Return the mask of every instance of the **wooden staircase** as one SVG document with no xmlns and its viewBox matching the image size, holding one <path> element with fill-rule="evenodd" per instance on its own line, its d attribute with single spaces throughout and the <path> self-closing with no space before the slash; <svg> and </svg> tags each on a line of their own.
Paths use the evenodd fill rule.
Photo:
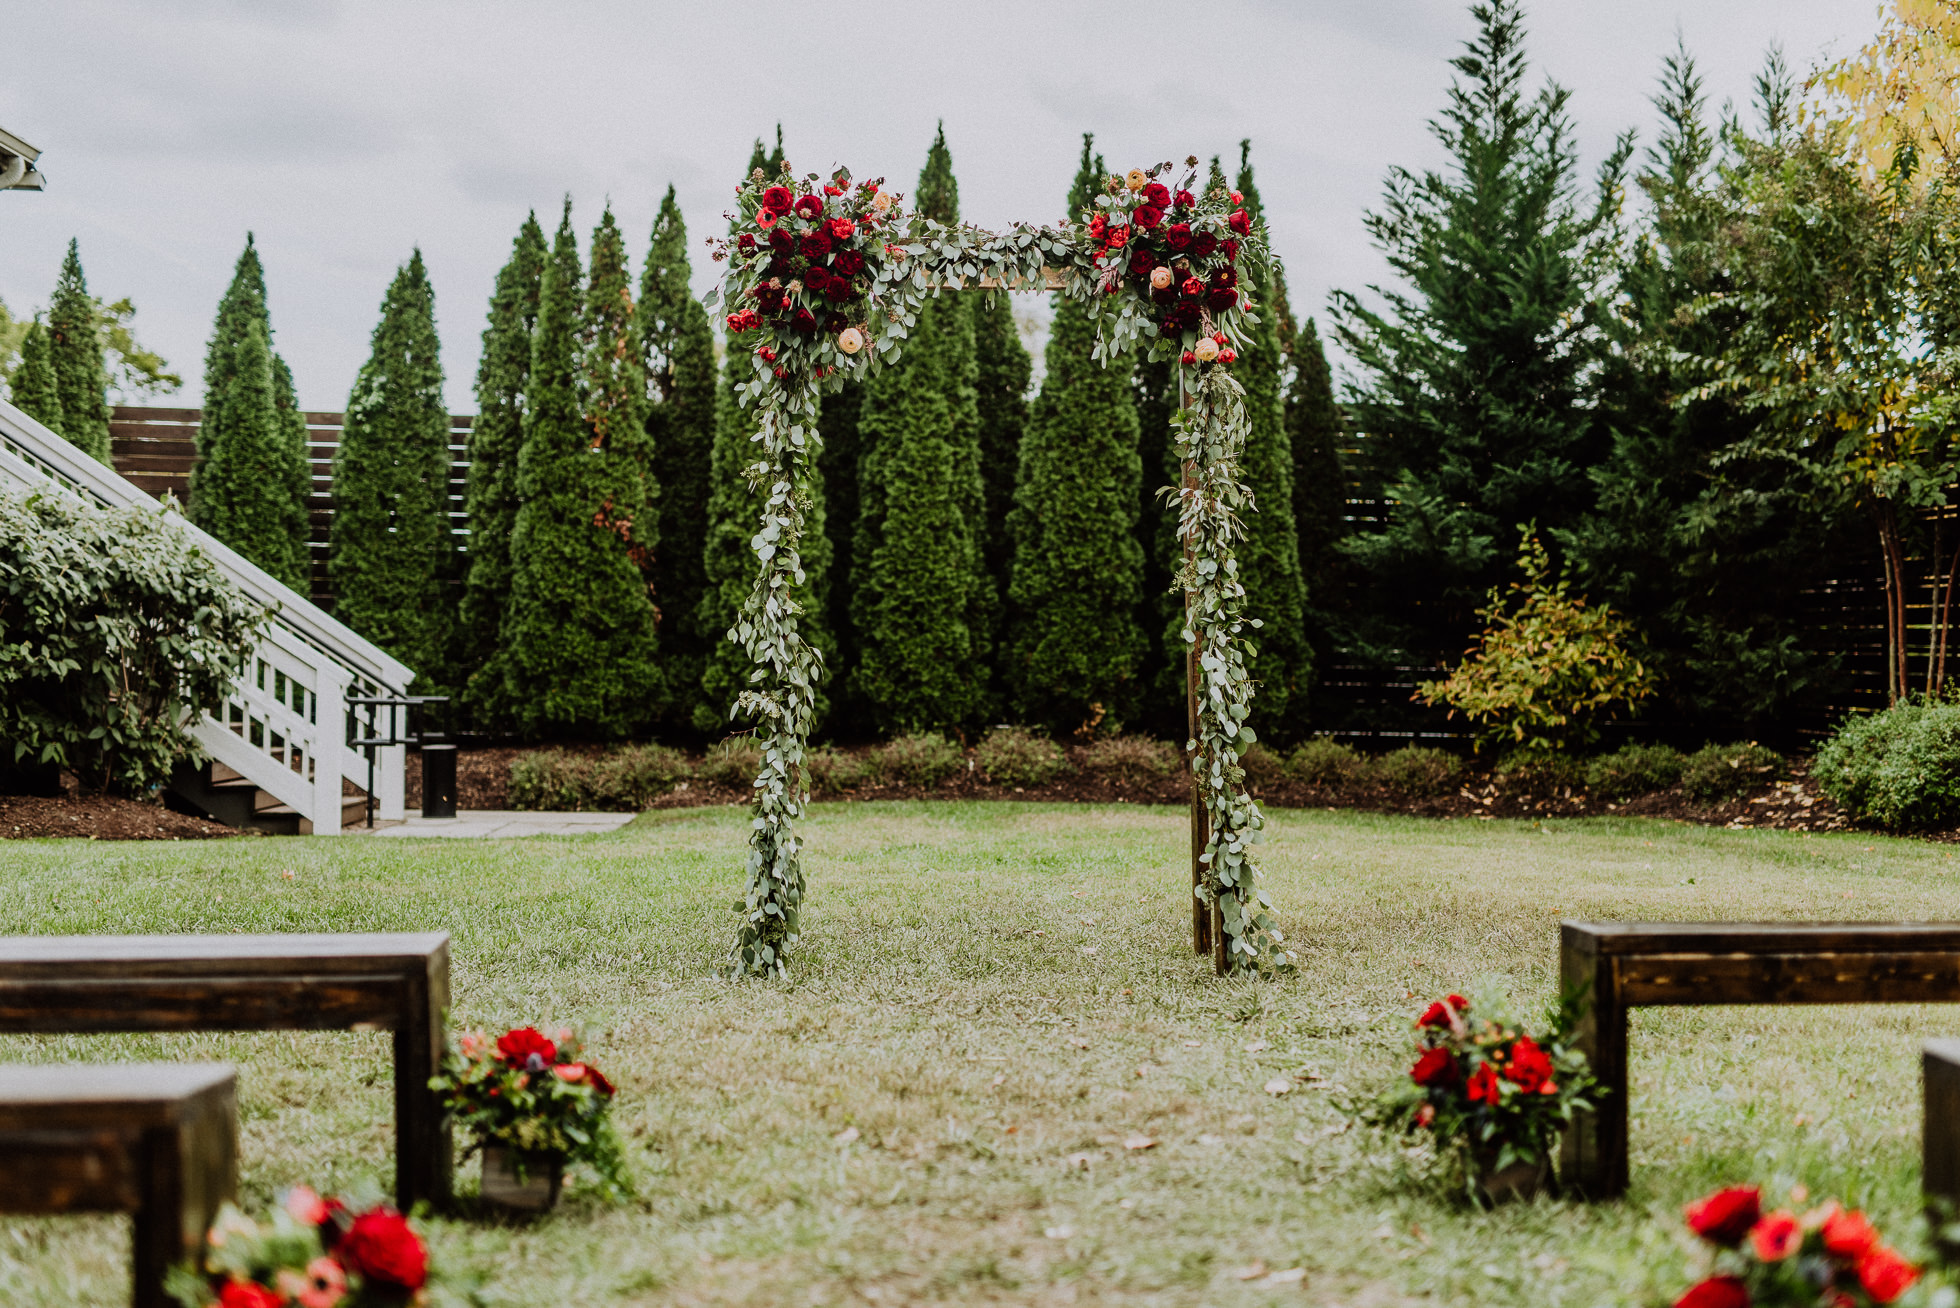
<svg viewBox="0 0 1960 1308">
<path fill-rule="evenodd" d="M 164 790 L 164 800 L 168 808 L 240 828 L 252 829 L 279 835 L 313 835 L 314 821 L 223 764 L 214 762 L 198 767 L 181 764 Z M 347 782 L 341 802 L 341 828 L 361 826 L 366 818 L 366 795 Z"/>
</svg>

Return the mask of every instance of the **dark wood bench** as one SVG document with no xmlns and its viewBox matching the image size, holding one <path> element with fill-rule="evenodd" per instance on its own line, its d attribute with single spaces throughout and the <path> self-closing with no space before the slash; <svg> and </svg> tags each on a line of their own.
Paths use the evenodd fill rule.
<svg viewBox="0 0 1960 1308">
<path fill-rule="evenodd" d="M 138 1063 L 102 1065 L 0 1065 L 0 1213 L 39 1215 L 90 1212 L 133 1214 L 132 1271 L 134 1308 L 170 1308 L 162 1284 L 171 1265 L 197 1255 L 220 1204 L 236 1196 L 238 1129 L 234 1069 L 227 1065 Z"/>
<path fill-rule="evenodd" d="M 1922 1153 L 1922 1190 L 1936 1216 L 1935 1239 L 1950 1260 L 1960 1249 L 1944 1237 L 1943 1228 L 1960 1218 L 1960 1039 L 1944 1038 L 1925 1041 L 1922 1048 L 1923 1100 Z"/>
<path fill-rule="evenodd" d="M 392 1031 L 397 1152 L 396 1201 L 404 1211 L 422 1199 L 441 1207 L 450 1196 L 452 1163 L 450 1132 L 438 1097 L 427 1088 L 445 1053 L 449 963 L 447 933 L 353 934 L 0 937 L 0 1033 L 46 1033 L 352 1029 Z"/>
<path fill-rule="evenodd" d="M 1566 988 L 1584 987 L 1586 1003 L 1574 1043 L 1586 1053 L 1604 1092 L 1594 1112 L 1578 1114 L 1564 1141 L 1560 1176 L 1590 1199 L 1623 1195 L 1628 1179 L 1627 1019 L 1630 1009 L 1646 1006 L 1960 1002 L 1960 923 L 1628 923 L 1563 921 L 1560 977 Z"/>
</svg>

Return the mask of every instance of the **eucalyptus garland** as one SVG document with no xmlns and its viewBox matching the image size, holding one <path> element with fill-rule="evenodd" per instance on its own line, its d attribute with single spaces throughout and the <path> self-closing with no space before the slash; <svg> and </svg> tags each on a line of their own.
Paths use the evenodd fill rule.
<svg viewBox="0 0 1960 1308">
<path fill-rule="evenodd" d="M 1227 371 L 1254 318 L 1237 273 L 1238 256 L 1264 249 L 1237 192 L 1194 192 L 1195 170 L 1175 190 L 1160 180 L 1169 163 L 1110 179 L 1094 210 L 1058 228 L 1017 224 L 1002 234 L 910 215 L 879 180 L 855 182 L 847 170 L 796 179 L 787 164 L 775 179 L 757 169 L 737 191 L 731 238 L 709 242 L 730 269 L 705 303 L 724 303 L 731 350 L 747 351 L 751 376 L 733 389 L 756 421 L 760 458 L 745 471 L 764 503 L 756 536 L 759 576 L 728 637 L 742 646 L 756 668 L 732 712 L 754 721 L 764 760 L 757 776 L 741 927 L 728 968 L 733 976 L 786 976 L 786 952 L 796 941 L 804 883 L 796 825 L 809 799 L 805 755 L 822 659 L 798 632 L 801 539 L 820 447 L 816 418 L 821 394 L 897 360 L 927 296 L 970 285 L 1011 289 L 1049 287 L 1086 306 L 1097 327 L 1096 359 L 1131 350 L 1180 363 L 1192 403 L 1177 419 L 1177 439 L 1192 476 L 1181 510 L 1191 557 L 1180 582 L 1192 595 L 1185 637 L 1199 646 L 1203 686 L 1194 776 L 1213 826 L 1198 895 L 1219 906 L 1230 969 L 1289 964 L 1250 853 L 1262 829 L 1259 809 L 1244 789 L 1238 754 L 1251 740 L 1243 597 L 1231 548 L 1242 532 L 1236 511 L 1251 501 L 1236 475 L 1247 428 L 1242 391 Z"/>
</svg>

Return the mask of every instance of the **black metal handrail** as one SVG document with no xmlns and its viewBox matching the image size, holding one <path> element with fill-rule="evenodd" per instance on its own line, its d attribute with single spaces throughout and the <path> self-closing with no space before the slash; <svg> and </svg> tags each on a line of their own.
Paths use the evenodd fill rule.
<svg viewBox="0 0 1960 1308">
<path fill-rule="evenodd" d="M 365 826 L 371 830 L 374 825 L 376 756 L 378 749 L 384 747 L 418 745 L 440 738 L 443 733 L 412 733 L 406 729 L 409 711 L 424 705 L 449 702 L 449 696 L 378 695 L 347 697 L 347 747 L 363 750 L 368 764 L 368 782 L 365 798 Z M 361 725 L 355 710 L 361 706 L 387 710 L 387 732 L 370 736 L 357 735 Z M 371 729 L 378 727 L 381 714 L 377 712 L 369 724 Z"/>
</svg>

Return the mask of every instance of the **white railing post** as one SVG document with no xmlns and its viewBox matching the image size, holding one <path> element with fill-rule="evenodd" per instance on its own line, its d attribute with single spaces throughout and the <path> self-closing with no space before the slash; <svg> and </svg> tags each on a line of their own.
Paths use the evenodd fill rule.
<svg viewBox="0 0 1960 1308">
<path fill-rule="evenodd" d="M 342 779 L 347 765 L 345 740 L 346 699 L 352 673 L 330 660 L 321 667 L 316 694 L 316 727 L 313 787 L 312 828 L 315 835 L 339 835 L 342 830 Z"/>
</svg>

